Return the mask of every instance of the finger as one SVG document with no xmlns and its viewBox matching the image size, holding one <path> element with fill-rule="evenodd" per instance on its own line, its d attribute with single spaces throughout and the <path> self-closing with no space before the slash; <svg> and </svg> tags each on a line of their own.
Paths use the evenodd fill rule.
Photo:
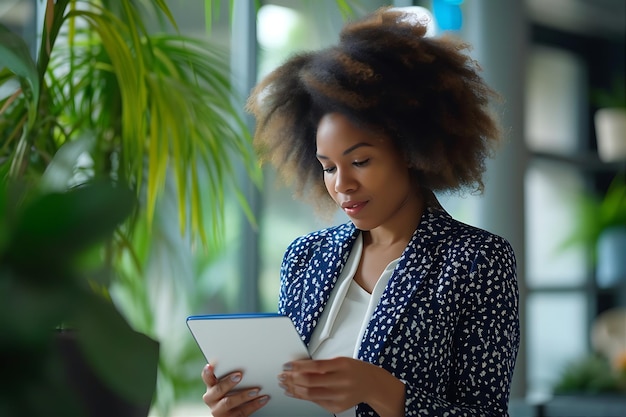
<svg viewBox="0 0 626 417">
<path fill-rule="evenodd" d="M 337 358 L 317 360 L 310 359 L 293 361 L 283 364 L 283 371 L 294 372 L 301 372 L 324 373 L 333 371 L 342 366 L 342 363 L 348 358 L 338 357 Z"/>
<path fill-rule="evenodd" d="M 202 378 L 204 382 L 207 387 L 210 387 L 216 384 L 217 384 L 218 381 L 214 373 L 214 370 L 212 365 L 208 364 L 203 367 L 202 374 Z"/>
<path fill-rule="evenodd" d="M 287 375 L 281 374 L 279 377 L 279 385 L 284 391 L 285 395 L 297 398 L 309 400 L 313 401 L 326 400 L 333 398 L 335 394 L 329 383 L 333 379 L 324 374 L 321 379 L 319 374 L 303 374 L 301 377 L 300 374 L 292 375 Z"/>
<path fill-rule="evenodd" d="M 309 387 L 325 387 L 333 384 L 334 377 L 333 373 L 300 372 L 283 372 L 278 376 L 279 384 L 282 386 L 286 387 L 292 390 L 292 387 L 296 386 Z"/>
<path fill-rule="evenodd" d="M 212 385 L 207 385 L 207 390 L 203 396 L 203 401 L 210 407 L 212 407 L 231 392 L 235 386 L 241 382 L 242 378 L 241 372 L 235 372 L 225 376 Z"/>
<path fill-rule="evenodd" d="M 288 362 L 283 365 L 283 371 L 290 372 L 316 372 L 320 365 L 319 363 L 324 360 L 315 360 L 307 359 L 305 360 L 300 360 Z"/>
<path fill-rule="evenodd" d="M 245 416 L 249 415 L 261 408 L 265 406 L 269 401 L 271 397 L 264 395 L 259 397 L 244 404 L 241 408 Z"/>
<path fill-rule="evenodd" d="M 284 364 L 284 371 L 279 375 L 279 379 L 286 385 L 292 384 L 311 387 L 320 386 L 336 385 L 338 376 L 349 370 L 351 358 L 338 357 L 333 359 L 321 360 L 307 360 L 295 361 Z"/>
<path fill-rule="evenodd" d="M 265 395 L 259 395 L 259 389 L 251 389 L 233 393 L 224 397 L 211 408 L 212 415 L 217 416 L 223 415 L 226 416 L 235 416 L 240 417 L 247 416 L 266 405 L 269 400 L 269 396 Z"/>
</svg>

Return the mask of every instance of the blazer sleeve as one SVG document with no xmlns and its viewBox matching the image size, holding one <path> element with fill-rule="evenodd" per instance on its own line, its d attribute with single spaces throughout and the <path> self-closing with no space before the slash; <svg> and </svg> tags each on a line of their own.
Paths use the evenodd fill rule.
<svg viewBox="0 0 626 417">
<path fill-rule="evenodd" d="M 297 270 L 298 249 L 301 244 L 302 238 L 298 238 L 291 243 L 286 250 L 283 257 L 280 269 L 280 285 L 278 303 L 278 313 L 285 315 L 289 315 L 289 301 L 292 290 L 292 286 L 290 285 L 291 277 L 295 276 L 295 270 Z"/>
<path fill-rule="evenodd" d="M 450 382 L 445 399 L 427 394 L 417 386 L 405 383 L 405 400 L 406 416 L 434 416 L 449 415 L 471 417 L 508 416 L 508 403 L 511 381 L 520 341 L 518 290 L 514 252 L 507 241 L 496 236 L 476 252 L 464 291 L 456 330 L 454 335 Z"/>
</svg>

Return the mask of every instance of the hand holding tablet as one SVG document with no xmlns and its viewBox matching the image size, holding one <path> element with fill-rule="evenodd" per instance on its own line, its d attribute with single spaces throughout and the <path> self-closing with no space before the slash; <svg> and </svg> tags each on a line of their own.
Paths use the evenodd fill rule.
<svg viewBox="0 0 626 417">
<path fill-rule="evenodd" d="M 234 371 L 242 371 L 242 381 L 236 386 L 236 390 L 258 387 L 261 395 L 269 395 L 270 399 L 266 405 L 254 413 L 253 417 L 328 417 L 333 415 L 314 403 L 285 396 L 277 378 L 282 371 L 283 364 L 293 360 L 306 359 L 310 357 L 305 345 L 288 317 L 276 314 L 230 314 L 228 315 L 213 315 L 191 316 L 186 319 L 188 327 L 209 364 L 213 365 L 217 379 Z"/>
</svg>

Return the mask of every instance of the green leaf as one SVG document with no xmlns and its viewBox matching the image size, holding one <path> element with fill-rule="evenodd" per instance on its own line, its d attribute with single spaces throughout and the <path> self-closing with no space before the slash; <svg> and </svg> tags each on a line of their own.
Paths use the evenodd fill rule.
<svg viewBox="0 0 626 417">
<path fill-rule="evenodd" d="M 353 17 L 354 15 L 354 11 L 350 1 L 346 0 L 337 0 L 336 2 L 341 14 L 343 19 L 347 19 Z"/>
<path fill-rule="evenodd" d="M 166 3 L 165 0 L 155 0 L 156 5 L 162 12 L 177 31 L 179 30 L 177 23 Z"/>
<path fill-rule="evenodd" d="M 50 193 L 37 197 L 23 208 L 22 212 L 15 220 L 15 225 L 11 233 L 11 239 L 8 245 L 11 259 L 17 264 L 29 268 L 52 268 L 58 266 L 62 267 L 70 262 L 87 248 L 111 236 L 113 232 L 131 213 L 135 205 L 134 193 L 129 189 L 106 182 L 94 182 L 63 193 Z M 39 254 L 38 265 L 32 265 L 32 253 Z"/>
<path fill-rule="evenodd" d="M 210 35 L 211 30 L 214 18 L 214 16 L 219 16 L 220 12 L 220 1 L 204 0 L 205 20 L 205 24 L 207 35 Z M 234 1 L 230 1 L 231 8 Z"/>
<path fill-rule="evenodd" d="M 604 198 L 600 204 L 599 209 L 600 220 L 603 228 L 609 228 L 615 226 L 626 226 L 626 172 L 616 175 L 609 186 Z"/>
<path fill-rule="evenodd" d="M 593 354 L 588 356 L 582 357 L 578 360 L 569 362 L 562 372 L 559 379 L 554 386 L 554 392 L 558 394 L 592 394 L 613 393 L 623 391 L 621 387 L 618 375 L 611 367 L 607 359 L 596 354 Z"/>
<path fill-rule="evenodd" d="M 28 46 L 24 40 L 0 23 L 0 62 L 29 85 L 32 93 L 32 100 L 29 106 L 29 120 L 28 124 L 31 128 L 34 124 L 40 93 L 40 80 L 36 64 L 30 55 Z"/>
</svg>

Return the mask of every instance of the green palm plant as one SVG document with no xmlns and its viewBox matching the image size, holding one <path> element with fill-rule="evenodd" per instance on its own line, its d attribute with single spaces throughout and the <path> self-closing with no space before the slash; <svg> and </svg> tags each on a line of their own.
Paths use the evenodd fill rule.
<svg viewBox="0 0 626 417">
<path fill-rule="evenodd" d="M 582 244 L 589 252 L 589 256 L 593 263 L 597 262 L 598 252 L 598 245 L 603 233 L 612 228 L 621 227 L 626 227 L 626 173 L 620 171 L 612 180 L 606 192 L 601 196 L 589 193 L 580 195 L 578 202 L 578 215 L 576 227 L 570 236 L 563 242 L 562 247 L 565 248 L 575 245 Z"/>
<path fill-rule="evenodd" d="M 260 175 L 250 145 L 250 136 L 240 118 L 235 95 L 231 87 L 227 55 L 219 48 L 204 41 L 179 34 L 172 15 L 163 0 L 145 1 L 121 0 L 48 0 L 37 59 L 32 59 L 25 41 L 0 24 L 0 183 L 3 187 L 21 183 L 45 196 L 82 188 L 97 179 L 106 179 L 133 190 L 139 203 L 133 212 L 98 249 L 96 256 L 107 271 L 118 268 L 123 259 L 132 259 L 136 270 L 142 269 L 132 239 L 138 228 L 150 231 L 156 205 L 167 182 L 175 182 L 179 231 L 201 240 L 206 247 L 214 248 L 221 233 L 225 194 L 235 191 L 245 212 L 253 219 L 236 184 L 238 166 L 243 166 L 252 180 L 259 185 Z M 102 333 L 88 330 L 107 328 L 114 333 L 106 336 L 125 349 L 125 357 L 139 359 L 153 358 L 154 347 L 128 335 L 130 330 L 112 304 L 107 302 L 109 285 L 116 274 L 74 272 L 90 284 L 78 284 L 85 301 L 76 305 L 98 307 L 97 314 L 85 315 L 65 310 L 60 320 L 80 330 L 83 336 L 79 342 L 101 376 L 122 391 L 136 391 L 131 378 L 112 372 L 107 364 L 120 361 L 105 354 L 120 351 L 101 339 Z M 100 198 L 88 206 L 72 198 L 62 210 L 86 210 L 91 222 L 98 222 L 95 207 L 101 204 L 104 212 L 112 209 L 115 202 Z M 77 294 L 76 286 L 67 287 L 67 280 L 49 276 L 47 291 Z M 147 31 L 150 12 L 169 24 L 173 30 L 155 34 Z M 39 271 L 49 271 L 49 258 L 33 252 L 32 260 L 41 263 Z M 35 316 L 41 313 L 39 330 L 46 332 L 50 323 L 39 309 L 33 309 Z M 39 225 L 56 221 L 53 214 L 40 211 Z M 105 296 L 95 298 L 83 289 L 92 287 Z M 141 380 L 150 382 L 154 370 L 150 368 Z M 0 255 L 1 271 L 12 266 Z M 143 398 L 152 391 L 149 387 L 135 395 Z M 2 274 L 0 284 L 11 281 L 12 276 Z M 16 249 L 26 256 L 27 245 Z M 57 238 L 62 240 L 65 229 L 59 229 Z M 82 222 L 85 232 L 92 230 Z M 202 218 L 208 211 L 210 220 Z M 118 194 L 108 193 L 115 200 Z M 204 233 L 208 223 L 210 233 Z M 64 217 L 71 224 L 74 219 Z"/>
<path fill-rule="evenodd" d="M 0 56 L 6 66 L 0 73 L 0 86 L 6 87 L 18 79 L 19 87 L 0 100 L 0 130 L 2 137 L 0 172 L 5 181 L 21 178 L 53 188 L 63 188 L 91 177 L 107 177 L 126 182 L 142 196 L 143 208 L 150 224 L 156 203 L 168 175 L 173 175 L 177 185 L 180 231 L 190 230 L 207 243 L 203 225 L 203 212 L 210 212 L 213 220 L 209 223 L 220 229 L 225 189 L 234 189 L 238 159 L 247 170 L 251 178 L 258 183 L 260 177 L 249 142 L 249 135 L 239 116 L 230 84 L 226 54 L 218 48 L 203 41 L 177 34 L 175 21 L 164 1 L 156 0 L 149 4 L 174 27 L 174 33 L 150 34 L 137 1 L 79 0 L 51 0 L 47 2 L 46 17 L 37 62 L 30 58 L 27 47 L 19 37 L 1 28 Z M 213 200 L 209 211 L 200 205 L 200 182 L 203 175 Z"/>
</svg>

